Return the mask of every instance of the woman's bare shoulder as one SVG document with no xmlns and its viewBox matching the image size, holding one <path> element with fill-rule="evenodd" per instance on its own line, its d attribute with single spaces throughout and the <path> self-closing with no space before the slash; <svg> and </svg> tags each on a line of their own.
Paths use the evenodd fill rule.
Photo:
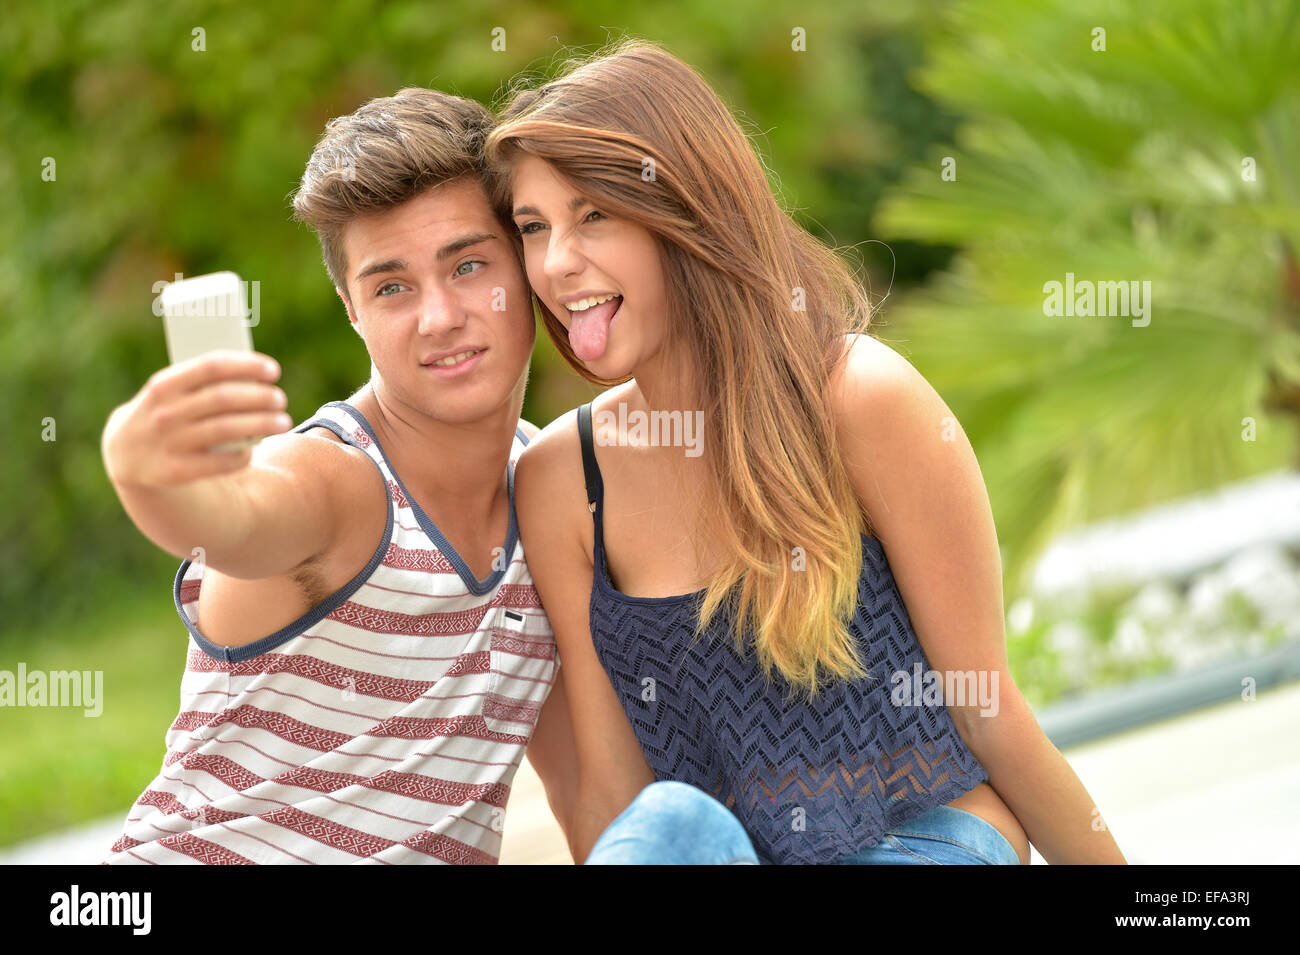
<svg viewBox="0 0 1300 955">
<path fill-rule="evenodd" d="M 907 358 L 890 344 L 872 335 L 863 333 L 845 334 L 844 349 L 841 359 L 832 372 L 830 382 L 832 395 L 837 402 L 859 397 L 873 386 L 895 384 L 918 374 Z"/>
<path fill-rule="evenodd" d="M 516 465 L 515 483 L 516 503 L 521 523 L 531 525 L 535 531 L 543 528 L 554 530 L 563 527 L 585 530 L 592 520 L 588 504 L 578 425 L 578 409 L 574 408 L 552 421 L 531 439 Z M 596 410 L 604 408 L 615 388 L 597 397 L 594 404 Z"/>
<path fill-rule="evenodd" d="M 546 485 L 553 490 L 559 485 L 570 485 L 575 474 L 580 480 L 583 475 L 580 437 L 578 431 L 578 409 L 574 408 L 549 423 L 534 436 L 520 458 L 518 468 L 528 472 L 527 480 Z M 593 415 L 616 406 L 618 401 L 626 399 L 628 385 L 619 385 L 604 392 L 593 399 Z M 517 469 L 516 482 L 520 478 Z"/>
<path fill-rule="evenodd" d="M 581 469 L 581 457 L 577 423 L 577 409 L 572 409 L 548 424 L 532 437 L 517 461 L 515 478 L 516 494 L 521 498 L 528 496 L 546 496 L 554 492 L 557 487 L 568 484 L 572 472 Z"/>
</svg>

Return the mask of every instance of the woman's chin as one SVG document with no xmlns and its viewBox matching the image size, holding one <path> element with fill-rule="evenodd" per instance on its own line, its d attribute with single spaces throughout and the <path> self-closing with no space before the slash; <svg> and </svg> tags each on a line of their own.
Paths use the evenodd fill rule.
<svg viewBox="0 0 1300 955">
<path fill-rule="evenodd" d="M 583 363 L 588 372 L 597 377 L 608 380 L 618 379 L 631 374 L 631 370 L 623 370 L 617 363 L 610 361 L 607 355 L 599 359 L 595 359 Z"/>
<path fill-rule="evenodd" d="M 632 375 L 633 371 L 632 365 L 625 357 L 621 357 L 617 350 L 613 348 L 607 348 L 601 356 L 582 363 L 591 374 L 609 380 L 624 378 Z"/>
</svg>

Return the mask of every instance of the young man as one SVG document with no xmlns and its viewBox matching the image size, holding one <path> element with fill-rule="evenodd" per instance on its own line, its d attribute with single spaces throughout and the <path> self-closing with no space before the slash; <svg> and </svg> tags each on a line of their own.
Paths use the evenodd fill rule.
<svg viewBox="0 0 1300 955">
<path fill-rule="evenodd" d="M 480 104 L 428 90 L 407 89 L 330 122 L 308 165 L 294 202 L 296 217 L 318 231 L 328 272 L 371 359 L 371 380 L 347 402 L 331 402 L 291 432 L 277 366 L 267 356 L 218 353 L 162 370 L 108 420 L 102 444 L 106 468 L 125 508 L 143 534 L 183 561 L 174 584 L 176 605 L 190 641 L 179 715 L 169 730 L 163 769 L 133 806 L 109 863 L 495 863 L 511 781 L 526 749 L 565 832 L 575 786 L 573 744 L 551 628 L 537 599 L 518 539 L 513 503 L 513 465 L 535 428 L 519 420 L 535 328 L 528 288 L 511 240 L 509 210 L 494 209 L 481 146 L 492 117 Z M 213 446 L 266 435 L 252 450 L 216 452 Z"/>
</svg>

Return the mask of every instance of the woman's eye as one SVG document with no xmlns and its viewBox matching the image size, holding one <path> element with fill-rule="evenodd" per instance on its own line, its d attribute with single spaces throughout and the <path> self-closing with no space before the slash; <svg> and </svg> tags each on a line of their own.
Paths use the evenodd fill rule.
<svg viewBox="0 0 1300 955">
<path fill-rule="evenodd" d="M 606 218 L 601 212 L 594 210 L 586 217 L 586 221 L 599 221 L 597 220 L 592 220 L 590 216 L 598 216 L 601 220 Z"/>
<path fill-rule="evenodd" d="M 517 228 L 517 232 L 522 236 L 532 235 L 536 230 L 532 227 L 536 226 L 540 229 L 540 223 L 534 221 L 527 223 L 523 226 Z"/>
<path fill-rule="evenodd" d="M 392 297 L 386 295 L 385 290 L 392 288 L 401 288 L 400 284 L 396 283 L 386 283 L 377 290 L 377 297 Z"/>
<path fill-rule="evenodd" d="M 483 261 L 475 260 L 470 260 L 459 265 L 456 270 L 455 274 L 458 276 L 473 274 L 473 271 L 464 271 L 468 266 L 477 265 L 484 265 Z"/>
</svg>

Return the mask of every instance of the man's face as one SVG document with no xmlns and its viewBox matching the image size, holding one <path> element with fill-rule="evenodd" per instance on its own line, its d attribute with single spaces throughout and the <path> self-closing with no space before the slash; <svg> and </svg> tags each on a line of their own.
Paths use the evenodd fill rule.
<svg viewBox="0 0 1300 955">
<path fill-rule="evenodd" d="M 349 317 L 365 342 L 373 364 L 376 390 L 386 399 L 448 424 L 471 424 L 501 413 L 514 419 L 519 413 L 535 331 L 530 295 L 518 259 L 478 180 L 464 179 L 438 186 L 389 211 L 352 220 L 344 229 L 343 244 L 348 266 Z"/>
</svg>

